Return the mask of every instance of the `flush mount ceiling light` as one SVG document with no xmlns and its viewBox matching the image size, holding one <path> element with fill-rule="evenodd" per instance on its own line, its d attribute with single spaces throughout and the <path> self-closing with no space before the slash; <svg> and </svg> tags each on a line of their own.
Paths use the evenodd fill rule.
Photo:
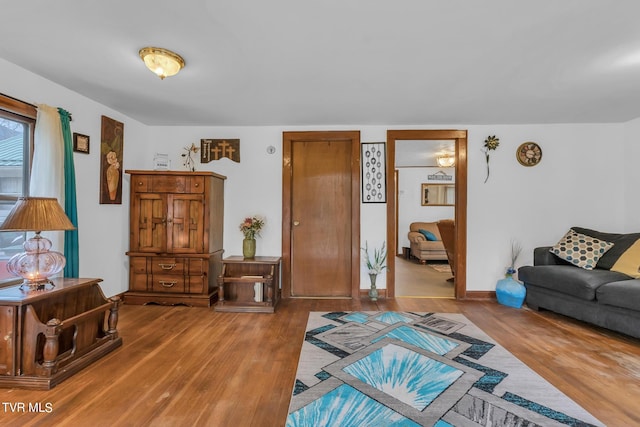
<svg viewBox="0 0 640 427">
<path fill-rule="evenodd" d="M 148 69 L 160 77 L 160 79 L 177 74 L 185 65 L 183 58 L 179 55 L 171 51 L 162 48 L 152 47 L 147 47 L 140 49 L 139 54 Z"/>
<path fill-rule="evenodd" d="M 439 155 L 436 160 L 439 167 L 450 167 L 454 166 L 455 161 L 455 157 L 453 154 L 449 153 L 446 153 Z"/>
</svg>

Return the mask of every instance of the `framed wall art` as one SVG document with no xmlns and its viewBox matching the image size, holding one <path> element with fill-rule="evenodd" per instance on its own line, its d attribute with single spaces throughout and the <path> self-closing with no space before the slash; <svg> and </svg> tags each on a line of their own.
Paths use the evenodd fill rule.
<svg viewBox="0 0 640 427">
<path fill-rule="evenodd" d="M 90 148 L 90 138 L 89 136 L 73 132 L 73 151 L 81 153 L 89 154 Z"/>
<path fill-rule="evenodd" d="M 537 143 L 533 142 L 525 142 L 519 146 L 516 152 L 516 156 L 518 161 L 521 165 L 529 167 L 537 165 L 540 161 L 542 157 L 542 151 L 540 147 Z"/>
<path fill-rule="evenodd" d="M 122 175 L 123 147 L 123 123 L 117 121 L 106 116 L 102 116 L 101 128 L 100 161 L 100 204 L 122 204 Z"/>
<path fill-rule="evenodd" d="M 421 206 L 455 206 L 455 184 L 438 184 L 422 183 L 421 188 Z"/>
<path fill-rule="evenodd" d="M 386 151 L 385 142 L 379 142 L 377 143 L 361 143 L 361 150 L 362 180 L 362 203 L 386 203 Z"/>
</svg>

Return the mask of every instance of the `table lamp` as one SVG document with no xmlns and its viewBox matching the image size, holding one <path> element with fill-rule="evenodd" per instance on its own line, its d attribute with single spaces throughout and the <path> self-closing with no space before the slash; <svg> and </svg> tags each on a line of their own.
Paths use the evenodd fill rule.
<svg viewBox="0 0 640 427">
<path fill-rule="evenodd" d="M 71 230 L 75 228 L 55 198 L 35 197 L 20 197 L 0 227 L 0 231 L 35 231 L 35 236 L 27 240 L 23 245 L 25 252 L 14 255 L 7 264 L 7 269 L 11 274 L 24 278 L 21 289 L 26 290 L 44 289 L 47 284 L 53 284 L 48 278 L 63 270 L 66 260 L 62 253 L 50 250 L 52 244 L 50 240 L 40 235 L 41 231 L 50 231 Z"/>
</svg>

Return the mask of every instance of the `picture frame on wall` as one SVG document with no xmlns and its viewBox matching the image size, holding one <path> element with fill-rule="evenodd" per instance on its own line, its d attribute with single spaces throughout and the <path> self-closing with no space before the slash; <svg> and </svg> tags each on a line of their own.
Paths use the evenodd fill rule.
<svg viewBox="0 0 640 427">
<path fill-rule="evenodd" d="M 361 179 L 362 185 L 362 203 L 386 203 L 386 147 L 385 142 L 379 142 L 375 143 L 361 143 L 361 155 L 362 175 Z"/>
<path fill-rule="evenodd" d="M 100 163 L 100 204 L 122 204 L 122 175 L 124 124 L 108 117 L 102 115 L 101 122 Z"/>
<path fill-rule="evenodd" d="M 455 183 L 447 184 L 421 183 L 421 206 L 455 206 Z"/>
<path fill-rule="evenodd" d="M 73 151 L 86 154 L 90 153 L 90 136 L 73 132 Z"/>
</svg>

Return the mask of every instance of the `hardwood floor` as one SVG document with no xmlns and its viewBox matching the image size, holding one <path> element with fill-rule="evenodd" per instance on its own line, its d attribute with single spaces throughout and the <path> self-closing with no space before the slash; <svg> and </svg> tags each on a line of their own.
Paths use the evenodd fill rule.
<svg viewBox="0 0 640 427">
<path fill-rule="evenodd" d="M 1 389 L 0 425 L 44 426 L 284 426 L 304 331 L 309 311 L 400 310 L 462 313 L 512 353 L 608 426 L 640 425 L 640 412 L 636 409 L 640 396 L 640 340 L 636 340 L 550 313 L 508 308 L 491 301 L 458 301 L 446 299 L 400 299 L 374 302 L 367 300 L 283 300 L 274 314 L 222 313 L 203 308 L 123 305 L 118 330 L 124 341 L 123 346 L 49 391 Z M 29 412 L 29 404 L 32 410 L 37 403 L 41 412 Z"/>
<path fill-rule="evenodd" d="M 446 281 L 453 276 L 451 273 L 443 273 L 435 271 L 430 265 L 420 264 L 416 259 L 408 260 L 401 257 L 396 257 L 395 266 L 395 271 L 396 297 L 422 297 L 445 298 L 455 298 L 455 291 L 453 282 Z M 438 262 L 431 261 L 427 264 L 437 264 Z M 443 264 L 449 266 L 446 262 L 438 264 Z"/>
</svg>

